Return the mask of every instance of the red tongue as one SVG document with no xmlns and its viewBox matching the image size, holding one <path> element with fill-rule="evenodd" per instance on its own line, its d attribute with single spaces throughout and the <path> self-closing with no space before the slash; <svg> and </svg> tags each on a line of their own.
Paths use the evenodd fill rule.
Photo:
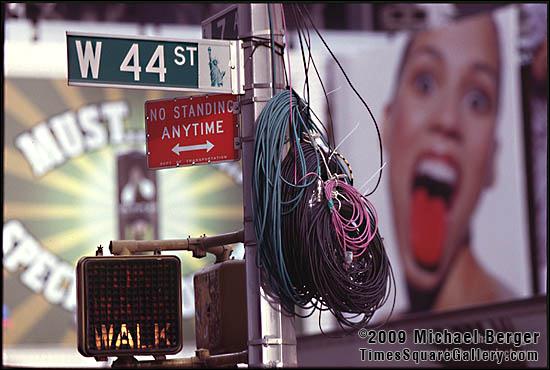
<svg viewBox="0 0 550 370">
<path fill-rule="evenodd" d="M 447 209 L 444 200 L 440 197 L 430 197 L 425 188 L 418 188 L 413 191 L 413 197 L 411 211 L 411 243 L 414 256 L 419 263 L 427 267 L 435 267 L 438 263 L 442 255 L 443 249 L 443 243 L 446 232 L 446 227 Z"/>
</svg>

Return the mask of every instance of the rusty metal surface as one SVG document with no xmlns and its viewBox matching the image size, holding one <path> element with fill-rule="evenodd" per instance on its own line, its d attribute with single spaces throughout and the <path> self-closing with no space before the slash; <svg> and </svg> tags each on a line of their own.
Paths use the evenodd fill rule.
<svg viewBox="0 0 550 370">
<path fill-rule="evenodd" d="M 232 260 L 210 266 L 195 274 L 194 280 L 195 294 L 195 324 L 197 348 L 208 349 L 212 355 L 239 352 L 247 349 L 247 318 L 245 281 L 246 279 L 245 262 L 241 260 Z"/>
<path fill-rule="evenodd" d="M 222 262 L 229 259 L 232 248 L 227 246 L 227 244 L 232 244 L 244 241 L 244 231 L 240 230 L 234 232 L 211 236 L 204 236 L 197 238 L 193 238 L 169 240 L 150 240 L 146 241 L 138 240 L 114 240 L 110 242 L 109 247 L 110 252 L 115 255 L 127 255 L 150 251 L 156 252 L 166 250 L 187 250 L 192 251 L 194 257 L 199 258 L 205 257 L 207 252 L 216 256 L 216 262 Z"/>
</svg>

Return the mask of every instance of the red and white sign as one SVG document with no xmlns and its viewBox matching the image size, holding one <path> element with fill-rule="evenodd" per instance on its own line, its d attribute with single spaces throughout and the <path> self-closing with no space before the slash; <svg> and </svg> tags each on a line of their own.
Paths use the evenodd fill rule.
<svg viewBox="0 0 550 370">
<path fill-rule="evenodd" d="M 239 141 L 238 105 L 236 96 L 229 94 L 219 94 L 183 98 L 179 98 L 145 101 L 147 156 L 148 168 L 153 169 L 187 166 L 237 160 L 240 159 Z"/>
</svg>

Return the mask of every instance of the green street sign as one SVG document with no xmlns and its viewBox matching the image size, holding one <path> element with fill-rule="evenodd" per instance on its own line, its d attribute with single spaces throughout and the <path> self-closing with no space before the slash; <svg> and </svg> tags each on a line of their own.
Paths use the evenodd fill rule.
<svg viewBox="0 0 550 370">
<path fill-rule="evenodd" d="M 160 39 L 146 36 L 134 37 L 77 33 L 67 32 L 68 80 L 69 85 L 167 90 L 240 94 L 244 93 L 244 71 L 241 67 L 243 56 L 240 41 Z"/>
</svg>

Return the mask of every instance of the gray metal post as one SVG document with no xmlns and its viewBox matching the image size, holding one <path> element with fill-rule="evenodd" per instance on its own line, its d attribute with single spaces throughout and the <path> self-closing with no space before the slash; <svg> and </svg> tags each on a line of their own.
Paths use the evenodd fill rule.
<svg viewBox="0 0 550 370">
<path fill-rule="evenodd" d="M 255 121 L 265 104 L 272 96 L 272 60 L 270 47 L 259 45 L 260 37 L 263 43 L 271 38 L 270 29 L 270 17 L 276 53 L 274 60 L 277 90 L 284 88 L 284 68 L 282 54 L 284 49 L 283 40 L 282 4 L 238 4 L 238 22 L 239 38 L 243 40 L 245 79 L 245 95 L 241 98 L 242 130 L 242 162 L 244 217 L 244 239 L 247 281 L 248 332 L 249 346 L 249 367 L 293 367 L 297 366 L 296 341 L 294 326 L 294 317 L 280 314 L 281 306 L 276 302 L 270 302 L 261 290 L 260 275 L 256 265 L 257 245 L 253 221 L 252 196 L 252 169 L 254 158 L 254 143 Z"/>
</svg>

